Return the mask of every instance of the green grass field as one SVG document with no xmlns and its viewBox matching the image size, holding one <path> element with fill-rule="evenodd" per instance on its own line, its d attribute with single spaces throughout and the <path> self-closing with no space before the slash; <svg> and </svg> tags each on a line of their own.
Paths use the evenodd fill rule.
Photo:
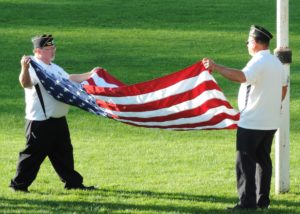
<svg viewBox="0 0 300 214">
<path fill-rule="evenodd" d="M 29 188 L 30 194 L 14 193 L 8 187 L 10 180 L 15 174 L 18 152 L 24 148 L 24 93 L 18 82 L 21 55 L 32 54 L 31 37 L 37 34 L 51 33 L 55 36 L 57 47 L 56 63 L 70 73 L 80 73 L 98 66 L 103 67 L 128 85 L 162 76 L 186 67 L 207 56 L 222 64 L 242 69 L 249 59 L 245 44 L 250 24 L 258 24 L 263 25 L 276 35 L 276 0 L 264 0 L 177 0 L 91 0 L 87 1 L 79 0 L 0 0 L 0 75 L 0 174 L 0 213 L 227 213 L 226 208 L 237 202 L 237 195 L 235 185 L 235 131 L 207 131 L 175 132 L 133 127 L 95 116 L 73 107 L 68 116 L 75 157 L 75 167 L 84 177 L 84 184 L 98 186 L 99 190 L 93 192 L 75 191 L 66 191 L 47 158 L 43 164 L 37 178 Z M 291 66 L 291 119 L 290 130 L 290 193 L 274 195 L 274 175 L 272 181 L 271 200 L 271 210 L 256 212 L 273 213 L 300 213 L 300 158 L 299 125 L 300 65 L 299 60 L 300 38 L 300 0 L 290 0 L 290 46 L 293 51 L 293 62 Z M 215 74 L 216 79 L 231 103 L 237 108 L 236 98 L 239 86 Z M 275 48 L 276 39 L 272 39 L 271 50 Z M 274 145 L 272 156 L 274 160 Z"/>
</svg>

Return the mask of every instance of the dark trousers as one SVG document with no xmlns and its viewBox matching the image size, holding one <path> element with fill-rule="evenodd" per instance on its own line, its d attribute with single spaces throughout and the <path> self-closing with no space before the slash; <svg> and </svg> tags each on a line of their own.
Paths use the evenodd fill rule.
<svg viewBox="0 0 300 214">
<path fill-rule="evenodd" d="M 236 168 L 237 184 L 237 188 L 239 195 L 239 204 L 245 207 L 252 208 L 258 206 L 262 207 L 266 207 L 271 203 L 269 198 L 271 181 L 272 171 L 272 163 L 270 155 L 273 138 L 276 130 L 255 130 L 245 129 L 238 126 L 237 135 L 237 141 L 236 147 L 237 151 Z"/>
<path fill-rule="evenodd" d="M 71 187 L 80 185 L 83 181 L 82 176 L 77 172 L 74 169 L 73 148 L 71 143 L 68 125 L 65 117 L 60 118 L 50 118 L 44 121 L 33 121 L 27 120 L 25 125 L 26 131 L 26 146 L 24 150 L 19 153 L 19 157 L 16 175 L 12 180 L 10 186 L 17 189 L 24 189 L 31 185 L 36 177 L 42 163 L 47 156 L 50 160 L 54 168 L 61 180 L 65 183 L 65 187 Z"/>
</svg>

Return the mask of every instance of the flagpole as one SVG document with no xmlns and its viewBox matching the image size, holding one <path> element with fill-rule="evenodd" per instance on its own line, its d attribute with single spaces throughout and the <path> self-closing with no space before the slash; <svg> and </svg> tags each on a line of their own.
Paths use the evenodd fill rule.
<svg viewBox="0 0 300 214">
<path fill-rule="evenodd" d="M 274 51 L 275 54 L 280 60 L 283 64 L 285 72 L 288 74 L 288 90 L 285 99 L 282 104 L 281 124 L 275 136 L 275 193 L 278 194 L 288 192 L 290 187 L 289 158 L 290 144 L 289 140 L 290 130 L 290 114 L 289 110 L 290 106 L 290 85 L 289 81 L 290 73 L 290 64 L 292 60 L 292 51 L 288 48 L 289 38 L 288 39 L 289 31 L 289 0 L 277 0 L 277 47 Z"/>
</svg>

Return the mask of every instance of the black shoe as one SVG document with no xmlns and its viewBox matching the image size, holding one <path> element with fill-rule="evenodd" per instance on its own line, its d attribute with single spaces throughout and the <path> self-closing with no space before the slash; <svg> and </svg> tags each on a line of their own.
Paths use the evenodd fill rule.
<svg viewBox="0 0 300 214">
<path fill-rule="evenodd" d="M 228 207 L 227 210 L 235 211 L 244 210 L 254 210 L 258 208 L 254 207 L 246 207 L 239 204 L 237 204 L 233 207 Z"/>
<path fill-rule="evenodd" d="M 14 192 L 18 192 L 29 193 L 28 188 L 19 188 L 10 186 L 10 187 Z"/>
<path fill-rule="evenodd" d="M 98 189 L 94 186 L 85 186 L 82 184 L 78 186 L 66 186 L 65 189 L 70 190 L 82 190 L 91 191 L 96 190 Z"/>
</svg>

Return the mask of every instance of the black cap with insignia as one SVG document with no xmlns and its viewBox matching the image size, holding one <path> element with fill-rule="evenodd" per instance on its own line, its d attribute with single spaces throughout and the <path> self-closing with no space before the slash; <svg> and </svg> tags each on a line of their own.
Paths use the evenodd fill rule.
<svg viewBox="0 0 300 214">
<path fill-rule="evenodd" d="M 53 46 L 54 44 L 54 37 L 53 39 L 52 35 L 47 35 L 45 34 L 41 36 L 36 36 L 32 38 L 33 47 L 36 48 L 41 48 L 49 46 Z"/>
<path fill-rule="evenodd" d="M 273 36 L 269 31 L 262 27 L 257 25 L 252 25 L 250 28 L 249 36 L 255 37 L 254 38 L 258 41 L 260 41 L 264 43 L 269 43 L 269 42 L 273 37 Z"/>
</svg>

